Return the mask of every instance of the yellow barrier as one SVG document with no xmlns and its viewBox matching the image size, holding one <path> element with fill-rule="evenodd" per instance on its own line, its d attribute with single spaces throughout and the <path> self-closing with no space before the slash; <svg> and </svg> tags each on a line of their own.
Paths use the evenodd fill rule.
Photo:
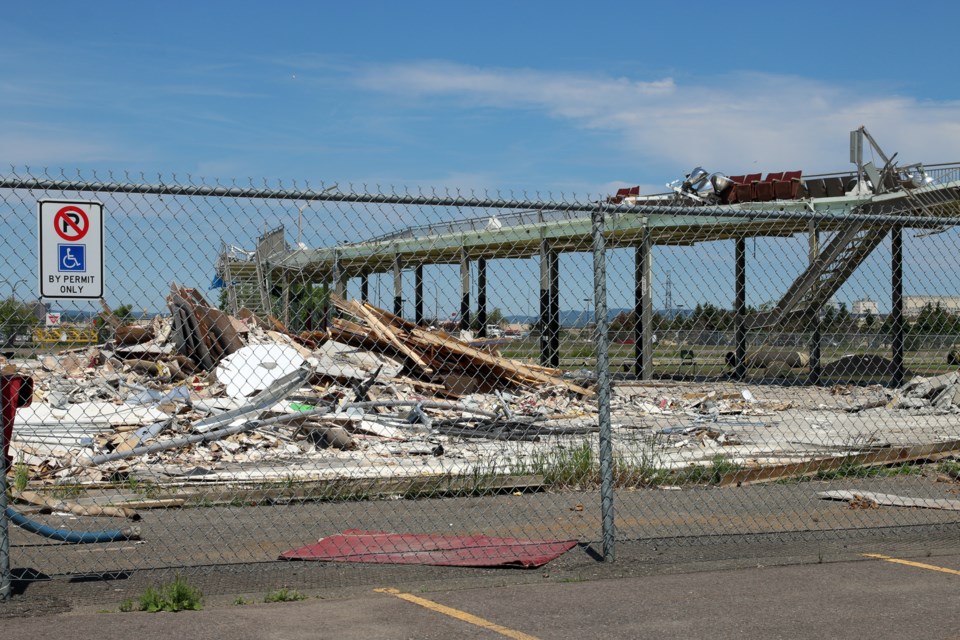
<svg viewBox="0 0 960 640">
<path fill-rule="evenodd" d="M 89 327 L 81 327 L 65 325 L 58 327 L 38 327 L 33 329 L 33 341 L 38 344 L 77 343 L 88 343 L 92 344 L 97 342 L 97 334 L 96 329 Z"/>
</svg>

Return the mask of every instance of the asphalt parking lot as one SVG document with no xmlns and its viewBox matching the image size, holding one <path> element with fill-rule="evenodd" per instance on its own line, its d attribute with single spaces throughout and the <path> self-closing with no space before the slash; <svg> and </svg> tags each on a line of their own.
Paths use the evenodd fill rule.
<svg viewBox="0 0 960 640">
<path fill-rule="evenodd" d="M 223 601 L 198 612 L 148 614 L 85 610 L 5 621 L 0 637 L 62 637 L 110 639 L 186 637 L 205 638 L 331 638 L 367 640 L 406 638 L 511 638 L 523 640 L 595 637 L 626 638 L 756 637 L 771 638 L 838 637 L 842 635 L 877 638 L 960 638 L 960 552 L 913 560 L 882 554 L 861 554 L 855 559 L 840 562 L 742 567 L 684 573 L 502 585 L 451 581 L 447 586 L 380 586 L 360 589 L 342 597 L 311 596 L 301 602 L 236 604 Z"/>
</svg>

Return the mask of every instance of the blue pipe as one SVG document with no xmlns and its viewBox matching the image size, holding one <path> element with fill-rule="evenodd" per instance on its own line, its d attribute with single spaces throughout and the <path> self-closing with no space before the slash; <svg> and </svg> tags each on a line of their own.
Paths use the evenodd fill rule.
<svg viewBox="0 0 960 640">
<path fill-rule="evenodd" d="M 140 539 L 140 532 L 138 527 L 132 527 L 121 529 L 92 532 L 81 532 L 54 528 L 35 521 L 28 518 L 8 506 L 4 512 L 12 523 L 30 532 L 46 538 L 63 542 L 81 544 L 111 542 Z"/>
</svg>

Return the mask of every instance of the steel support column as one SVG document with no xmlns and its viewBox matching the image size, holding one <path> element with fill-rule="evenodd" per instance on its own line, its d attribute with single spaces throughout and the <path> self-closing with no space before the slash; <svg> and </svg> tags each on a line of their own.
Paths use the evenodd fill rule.
<svg viewBox="0 0 960 640">
<path fill-rule="evenodd" d="M 542 366 L 559 367 L 559 300 L 558 296 L 559 274 L 558 254 L 552 248 L 548 240 L 542 240 L 540 248 L 540 362 Z"/>
<path fill-rule="evenodd" d="M 339 255 L 335 255 L 333 267 L 333 277 L 334 293 L 341 298 L 346 298 L 347 282 L 346 274 L 343 271 L 341 267 Z"/>
<path fill-rule="evenodd" d="M 460 315 L 460 331 L 470 330 L 470 268 L 469 257 L 465 248 L 461 248 L 460 265 L 461 292 Z"/>
<path fill-rule="evenodd" d="M 905 325 L 903 311 L 903 234 L 901 225 L 895 225 L 891 230 L 891 318 L 891 351 L 892 369 L 890 385 L 896 389 L 903 385 L 905 375 L 904 362 L 905 338 Z"/>
<path fill-rule="evenodd" d="M 735 337 L 734 368 L 733 377 L 737 380 L 743 380 L 746 376 L 747 331 L 746 316 L 746 238 L 740 237 L 735 240 L 735 299 L 734 303 L 735 321 Z"/>
<path fill-rule="evenodd" d="M 477 315 L 478 337 L 487 337 L 487 332 L 486 328 L 487 320 L 487 262 L 486 258 L 478 258 L 477 263 L 477 285 L 478 289 L 477 304 Z"/>
<path fill-rule="evenodd" d="M 423 265 L 419 264 L 415 267 L 414 274 L 414 323 L 421 326 L 424 322 L 424 308 L 423 285 Z"/>
<path fill-rule="evenodd" d="M 812 310 L 812 315 L 810 319 L 812 332 L 809 348 L 810 352 L 810 360 L 808 380 L 809 385 L 819 385 L 821 376 L 822 322 L 820 306 Z M 810 221 L 809 226 L 809 263 L 813 264 L 819 257 L 820 242 L 819 229 L 816 221 Z"/>
<path fill-rule="evenodd" d="M 363 272 L 360 276 L 360 296 L 361 302 L 365 303 L 369 302 L 369 274 Z"/>
<path fill-rule="evenodd" d="M 284 273 L 282 283 L 282 304 L 283 310 L 282 314 L 283 318 L 283 322 L 285 326 L 289 326 L 290 322 L 290 282 L 288 273 Z"/>
<path fill-rule="evenodd" d="M 634 375 L 641 380 L 651 380 L 653 373 L 653 342 L 652 275 L 652 243 L 649 229 L 645 228 L 640 245 L 635 248 L 635 293 L 634 316 Z"/>
<path fill-rule="evenodd" d="M 401 259 L 399 255 L 395 255 L 393 263 L 393 277 L 394 287 L 393 310 L 393 314 L 399 317 L 403 316 L 403 292 Z"/>
</svg>

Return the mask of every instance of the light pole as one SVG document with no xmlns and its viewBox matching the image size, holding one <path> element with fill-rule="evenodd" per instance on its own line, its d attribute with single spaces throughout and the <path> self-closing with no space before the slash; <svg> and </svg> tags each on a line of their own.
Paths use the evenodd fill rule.
<svg viewBox="0 0 960 640">
<path fill-rule="evenodd" d="M 434 322 L 437 327 L 441 326 L 440 325 L 439 314 L 439 286 L 436 281 L 434 284 L 434 291 L 435 295 L 434 299 L 435 301 Z"/>
<path fill-rule="evenodd" d="M 21 283 L 27 284 L 27 280 L 22 278 L 12 282 L 8 279 L 4 279 L 5 284 L 11 284 L 12 296 L 15 301 L 17 300 L 16 291 L 17 285 Z"/>
<path fill-rule="evenodd" d="M 592 299 L 588 297 L 583 299 L 585 303 L 585 310 L 584 327 L 588 327 L 590 323 L 589 320 L 589 307 Z"/>
<path fill-rule="evenodd" d="M 16 293 L 17 285 L 21 283 L 27 284 L 27 279 L 19 279 L 12 282 L 7 279 L 2 279 L 5 284 L 11 284 L 12 293 L 11 295 L 12 307 L 11 311 L 13 314 L 10 318 L 11 322 L 10 326 L 1 326 L 7 335 L 6 339 L 3 344 L 4 347 L 12 346 L 16 336 L 22 327 L 22 314 L 20 309 L 18 309 L 19 303 Z"/>
<path fill-rule="evenodd" d="M 297 237 L 297 246 L 299 250 L 302 246 L 302 225 L 303 211 L 307 208 L 313 203 L 308 202 L 298 207 Z"/>
</svg>

